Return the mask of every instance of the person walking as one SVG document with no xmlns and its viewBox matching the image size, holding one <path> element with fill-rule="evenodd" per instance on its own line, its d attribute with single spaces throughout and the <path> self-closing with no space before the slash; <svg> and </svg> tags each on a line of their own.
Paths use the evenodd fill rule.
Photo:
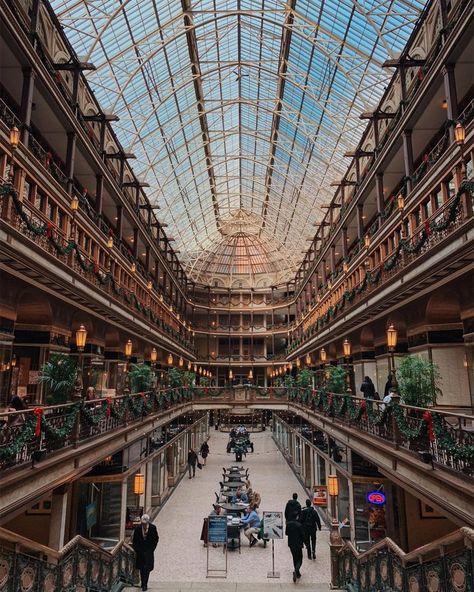
<svg viewBox="0 0 474 592">
<path fill-rule="evenodd" d="M 298 494 L 293 492 L 292 498 L 287 503 L 285 509 L 285 513 L 284 513 L 286 521 L 295 520 L 299 520 L 301 512 L 301 506 L 298 500 Z"/>
<path fill-rule="evenodd" d="M 303 553 L 302 551 L 304 543 L 304 532 L 302 524 L 297 519 L 293 519 L 288 521 L 287 520 L 285 533 L 288 539 L 288 546 L 290 549 L 292 555 L 294 568 L 293 575 L 293 582 L 296 583 L 297 579 L 301 578 L 300 570 L 303 562 Z"/>
<path fill-rule="evenodd" d="M 132 544 L 136 554 L 136 568 L 140 571 L 141 585 L 142 591 L 146 591 L 150 572 L 154 569 L 154 552 L 157 546 L 159 539 L 157 527 L 150 523 L 150 516 L 147 514 L 142 514 L 140 525 L 135 528 L 133 532 Z"/>
<path fill-rule="evenodd" d="M 206 439 L 206 441 L 203 442 L 200 449 L 200 453 L 203 460 L 203 466 L 206 466 L 206 460 L 209 453 L 209 446 Z"/>
<path fill-rule="evenodd" d="M 191 447 L 188 453 L 187 463 L 189 478 L 195 477 L 196 465 L 198 458 L 196 453 Z"/>
<path fill-rule="evenodd" d="M 321 523 L 317 510 L 312 506 L 311 499 L 306 499 L 306 506 L 301 513 L 301 523 L 303 527 L 305 539 L 305 544 L 307 551 L 308 559 L 316 559 L 316 531 L 317 529 L 321 530 Z"/>
</svg>

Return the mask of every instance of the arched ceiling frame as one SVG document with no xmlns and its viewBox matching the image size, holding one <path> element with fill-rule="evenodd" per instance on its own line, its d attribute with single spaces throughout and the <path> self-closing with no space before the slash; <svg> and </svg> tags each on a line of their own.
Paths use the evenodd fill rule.
<svg viewBox="0 0 474 592">
<path fill-rule="evenodd" d="M 422 8 L 421 0 L 289 0 L 244 0 L 222 0 L 217 4 L 211 0 L 169 0 L 121 0 L 119 7 L 115 0 L 51 0 L 79 55 L 96 64 L 98 71 L 87 74 L 104 108 L 112 107 L 121 119 L 116 127 L 120 139 L 138 155 L 135 168 L 151 184 L 150 198 L 162 206 L 160 213 L 177 239 L 176 247 L 185 255 L 204 243 L 219 240 L 219 219 L 239 204 L 262 217 L 262 232 L 281 233 L 282 248 L 299 253 L 304 246 L 300 231 L 307 209 L 315 213 L 311 224 L 321 216 L 319 206 L 331 196 L 329 181 L 346 171 L 343 153 L 357 143 L 364 127 L 357 116 L 377 103 L 388 77 L 380 68 L 384 60 L 400 52 Z"/>
</svg>

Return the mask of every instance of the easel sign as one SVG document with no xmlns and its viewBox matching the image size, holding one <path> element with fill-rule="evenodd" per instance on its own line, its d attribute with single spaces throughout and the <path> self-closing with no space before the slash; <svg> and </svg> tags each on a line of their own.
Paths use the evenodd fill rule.
<svg viewBox="0 0 474 592">
<path fill-rule="evenodd" d="M 271 539 L 272 543 L 272 570 L 267 573 L 267 578 L 280 578 L 280 573 L 275 571 L 274 542 L 275 539 L 283 539 L 283 512 L 268 512 L 264 511 L 263 514 L 263 535 L 265 539 Z"/>
<path fill-rule="evenodd" d="M 207 573 L 206 577 L 225 578 L 227 577 L 227 516 L 211 515 L 207 517 L 208 523 L 207 552 Z M 215 545 L 223 545 L 223 551 L 225 554 L 225 565 L 224 569 L 211 569 L 209 566 L 209 554 L 210 546 Z"/>
</svg>

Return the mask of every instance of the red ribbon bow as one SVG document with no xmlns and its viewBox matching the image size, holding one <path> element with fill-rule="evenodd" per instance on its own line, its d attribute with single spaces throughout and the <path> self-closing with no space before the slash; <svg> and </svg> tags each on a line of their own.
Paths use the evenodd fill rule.
<svg viewBox="0 0 474 592">
<path fill-rule="evenodd" d="M 36 422 L 35 431 L 34 433 L 35 437 L 40 437 L 41 433 L 41 423 L 42 421 L 43 409 L 39 407 L 35 408 L 34 409 L 34 414 L 36 417 Z"/>
<path fill-rule="evenodd" d="M 52 222 L 48 222 L 47 225 L 47 236 L 48 238 L 52 236 L 52 234 L 54 226 Z"/>
<path fill-rule="evenodd" d="M 435 439 L 435 435 L 433 429 L 433 418 L 431 412 L 427 411 L 426 410 L 423 414 L 423 419 L 427 425 L 428 435 L 429 441 L 434 443 Z"/>
<path fill-rule="evenodd" d="M 112 404 L 112 397 L 108 396 L 110 397 L 107 397 L 107 414 L 106 414 L 108 418 L 111 416 Z"/>
<path fill-rule="evenodd" d="M 363 415 L 366 416 L 367 414 L 367 405 L 365 400 L 361 400 L 359 403 L 359 406 L 362 411 Z"/>
<path fill-rule="evenodd" d="M 429 236 L 431 233 L 430 223 L 429 220 L 425 220 L 424 223 L 424 229 L 427 236 Z"/>
</svg>

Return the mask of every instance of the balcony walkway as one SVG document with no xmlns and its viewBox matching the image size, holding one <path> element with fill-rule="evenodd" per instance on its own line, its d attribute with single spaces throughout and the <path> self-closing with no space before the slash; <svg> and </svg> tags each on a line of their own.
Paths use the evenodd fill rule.
<svg viewBox="0 0 474 592">
<path fill-rule="evenodd" d="M 207 466 L 197 473 L 195 479 L 190 480 L 185 476 L 155 521 L 160 535 L 160 540 L 155 556 L 155 569 L 150 576 L 149 591 L 170 590 L 170 583 L 184 582 L 183 589 L 208 589 L 197 583 L 210 582 L 206 578 L 206 551 L 200 539 L 203 517 L 209 513 L 222 473 L 222 466 L 229 466 L 235 457 L 224 452 L 228 435 L 212 430 L 209 443 L 210 449 Z M 266 510 L 283 511 L 287 501 L 295 491 L 303 503 L 306 498 L 304 491 L 274 443 L 271 431 L 251 435 L 255 445 L 255 453 L 247 455 L 242 464 L 249 467 L 252 487 L 261 494 L 262 498 L 259 514 Z M 228 551 L 228 574 L 225 582 L 253 585 L 248 587 L 222 586 L 223 580 L 217 580 L 213 589 L 230 590 L 255 590 L 255 583 L 261 584 L 273 581 L 267 579 L 267 573 L 271 568 L 271 544 L 265 550 L 261 542 L 249 549 L 247 538 L 242 534 L 241 556 L 237 551 Z M 304 552 L 301 584 L 324 584 L 320 589 L 327 589 L 330 578 L 329 534 L 325 525 L 318 536 L 316 561 L 308 561 Z M 275 569 L 280 572 L 280 580 L 274 580 L 272 591 L 281 589 L 277 584 L 292 583 L 292 564 L 290 552 L 285 539 L 275 541 Z M 221 550 L 210 547 L 210 562 L 223 562 Z"/>
</svg>

